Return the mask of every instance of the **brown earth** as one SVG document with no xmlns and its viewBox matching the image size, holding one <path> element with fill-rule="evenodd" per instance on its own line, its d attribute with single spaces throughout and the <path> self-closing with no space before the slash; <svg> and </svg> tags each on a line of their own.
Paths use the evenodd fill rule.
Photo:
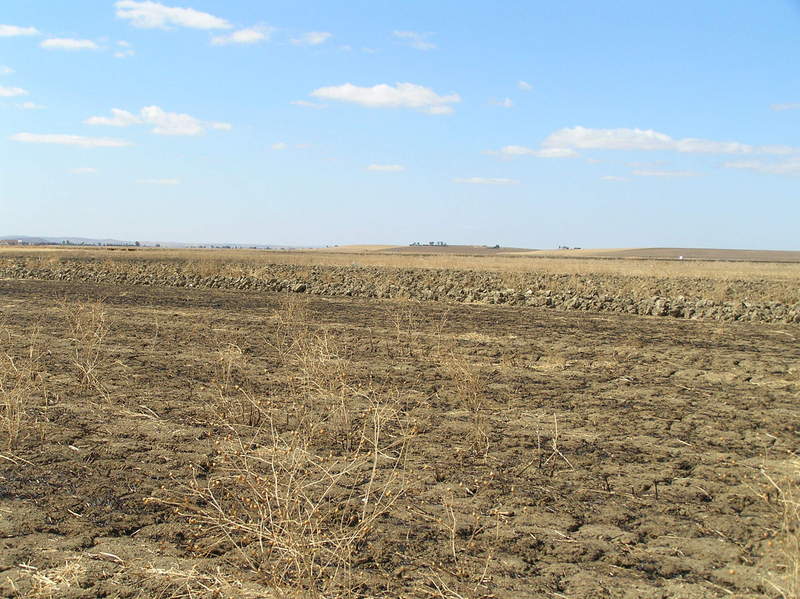
<svg viewBox="0 0 800 599">
<path fill-rule="evenodd" d="M 397 246 L 378 250 L 379 253 L 394 254 L 423 254 L 446 255 L 483 256 L 491 256 L 500 255 L 510 252 L 523 252 L 532 251 L 522 248 L 500 247 L 472 245 L 460 245 L 432 246 L 423 245 L 419 246 Z"/>
<path fill-rule="evenodd" d="M 0 380 L 5 407 L 0 449 L 0 595 L 12 597 L 229 597 L 338 596 L 375 597 L 777 597 L 787 559 L 782 497 L 769 480 L 782 481 L 798 444 L 800 357 L 797 328 L 778 325 L 689 321 L 624 315 L 549 311 L 525 306 L 459 305 L 405 301 L 64 281 L 2 280 L 0 284 L 0 341 L 6 355 Z M 15 413 L 12 398 L 24 399 Z"/>
<path fill-rule="evenodd" d="M 321 253 L 359 253 L 372 254 L 439 255 L 483 257 L 500 256 L 549 257 L 575 259 L 600 258 L 605 259 L 682 260 L 793 263 L 800 263 L 800 251 L 782 250 L 758 250 L 736 249 L 700 248 L 584 248 L 561 250 L 539 250 L 521 248 L 467 245 L 429 246 L 354 245 L 352 246 L 336 246 L 312 250 Z"/>
<path fill-rule="evenodd" d="M 179 287 L 254 290 L 336 296 L 491 304 L 503 304 L 569 310 L 623 313 L 689 319 L 800 324 L 800 289 L 796 280 L 751 278 L 723 281 L 693 277 L 636 276 L 615 274 L 516 272 L 512 273 L 451 269 L 424 269 L 381 267 L 305 265 L 275 263 L 244 265 L 235 262 L 193 263 L 174 253 L 170 260 L 146 258 L 101 260 L 87 256 L 76 259 L 62 254 L 55 260 L 0 259 L 0 277 L 141 285 L 162 285 Z"/>
<path fill-rule="evenodd" d="M 583 249 L 554 251 L 550 250 L 541 250 L 519 253 L 523 255 L 534 255 L 570 258 L 594 258 L 621 259 L 628 258 L 641 259 L 688 260 L 721 261 L 778 262 L 793 263 L 800 262 L 800 251 L 729 249 L 699 248 L 625 248 L 623 249 Z"/>
</svg>

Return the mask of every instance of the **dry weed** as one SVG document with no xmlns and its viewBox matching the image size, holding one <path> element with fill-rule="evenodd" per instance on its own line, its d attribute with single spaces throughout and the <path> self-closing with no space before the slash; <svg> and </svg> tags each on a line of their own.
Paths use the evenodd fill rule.
<svg viewBox="0 0 800 599">
<path fill-rule="evenodd" d="M 41 353 L 39 349 L 39 331 L 35 328 L 29 336 L 27 354 L 18 360 L 8 353 L 0 357 L 0 444 L 8 451 L 15 449 L 29 436 L 33 434 L 38 418 L 37 410 L 42 407 L 46 407 L 48 402 L 41 365 Z"/>
<path fill-rule="evenodd" d="M 377 400 L 364 419 L 363 442 L 351 451 L 337 455 L 318 451 L 306 428 L 280 434 L 272 420 L 246 438 L 231 429 L 228 439 L 218 444 L 219 458 L 206 479 L 196 478 L 192 484 L 157 500 L 174 508 L 177 514 L 196 527 L 198 548 L 206 552 L 233 550 L 249 568 L 262 574 L 268 583 L 279 588 L 303 588 L 329 591 L 347 589 L 352 585 L 352 565 L 380 518 L 389 511 L 405 491 L 404 456 L 407 439 L 404 427 L 396 426 L 399 412 Z"/>
<path fill-rule="evenodd" d="M 800 457 L 794 455 L 788 465 L 788 471 L 779 476 L 774 476 L 765 472 L 764 474 L 772 488 L 776 499 L 770 502 L 775 506 L 781 526 L 774 540 L 770 544 L 779 570 L 766 576 L 766 583 L 783 599 L 797 599 L 800 595 Z"/>
<path fill-rule="evenodd" d="M 109 326 L 106 309 L 101 301 L 70 303 L 64 301 L 61 305 L 61 310 L 67 323 L 70 339 L 73 344 L 73 363 L 79 373 L 81 384 L 97 391 L 108 400 L 108 394 L 99 377 L 99 370 L 105 351 L 105 342 L 109 332 Z"/>
<path fill-rule="evenodd" d="M 454 394 L 458 402 L 469 411 L 471 424 L 470 439 L 474 450 L 484 456 L 488 454 L 490 426 L 486 404 L 486 393 L 487 381 L 477 366 L 467 361 L 464 357 L 451 353 L 443 358 L 443 368 L 450 376 L 454 389 Z"/>
</svg>

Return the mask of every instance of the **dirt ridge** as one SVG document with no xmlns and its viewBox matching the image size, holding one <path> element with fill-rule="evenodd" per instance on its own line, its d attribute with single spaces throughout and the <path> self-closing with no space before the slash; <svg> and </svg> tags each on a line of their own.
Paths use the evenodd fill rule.
<svg viewBox="0 0 800 599">
<path fill-rule="evenodd" d="M 117 284 L 302 293 L 335 297 L 340 296 L 484 304 L 499 304 L 594 312 L 607 312 L 701 320 L 734 321 L 769 323 L 800 323 L 800 303 L 753 301 L 748 298 L 725 301 L 704 297 L 705 289 L 696 282 L 673 280 L 646 280 L 642 278 L 589 275 L 582 277 L 527 272 L 516 277 L 511 288 L 507 277 L 491 272 L 350 266 L 327 266 L 267 265 L 259 269 L 257 275 L 206 274 L 190 265 L 141 262 L 117 269 L 112 263 L 71 261 L 48 265 L 32 265 L 13 260 L 0 261 L 0 278 L 95 282 Z M 637 293 L 631 291 L 631 283 L 639 284 Z M 747 290 L 747 281 L 740 284 Z"/>
</svg>

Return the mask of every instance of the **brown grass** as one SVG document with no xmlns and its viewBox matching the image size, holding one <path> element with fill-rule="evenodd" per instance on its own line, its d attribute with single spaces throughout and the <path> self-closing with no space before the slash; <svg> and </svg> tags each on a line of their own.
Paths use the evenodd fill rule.
<svg viewBox="0 0 800 599">
<path fill-rule="evenodd" d="M 244 275 L 257 274 L 259 267 L 272 264 L 285 264 L 303 266 L 373 266 L 395 268 L 449 269 L 493 272 L 583 275 L 616 275 L 634 277 L 710 279 L 720 281 L 750 280 L 755 281 L 800 281 L 800 263 L 690 260 L 680 261 L 653 259 L 546 257 L 533 254 L 477 256 L 443 255 L 410 255 L 373 252 L 293 251 L 165 249 L 148 249 L 132 252 L 121 252 L 95 248 L 72 250 L 45 247 L 41 248 L 0 248 L 0 257 L 28 260 L 31 265 L 54 264 L 64 260 L 82 260 L 105 261 L 104 266 L 121 270 L 131 268 L 125 264 L 138 261 L 190 264 L 200 274 L 217 274 Z"/>
</svg>

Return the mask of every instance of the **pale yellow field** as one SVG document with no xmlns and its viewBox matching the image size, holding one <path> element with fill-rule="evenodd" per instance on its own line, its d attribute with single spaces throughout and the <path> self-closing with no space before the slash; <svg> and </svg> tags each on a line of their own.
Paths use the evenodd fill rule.
<svg viewBox="0 0 800 599">
<path fill-rule="evenodd" d="M 355 245 L 343 252 L 338 248 L 310 251 L 249 250 L 140 248 L 128 250 L 116 248 L 63 248 L 58 246 L 0 248 L 0 258 L 18 258 L 36 261 L 57 261 L 74 258 L 120 262 L 135 260 L 189 262 L 208 273 L 223 266 L 238 265 L 245 269 L 271 264 L 350 266 L 371 266 L 397 268 L 425 268 L 517 273 L 531 273 L 581 275 L 616 275 L 630 277 L 683 278 L 729 281 L 739 280 L 750 281 L 800 282 L 800 262 L 763 262 L 704 260 L 682 260 L 589 257 L 578 254 L 581 250 L 565 251 L 563 257 L 538 253 L 481 255 L 391 253 L 384 250 L 355 251 Z M 398 247 L 394 246 L 359 246 L 364 247 Z"/>
</svg>

